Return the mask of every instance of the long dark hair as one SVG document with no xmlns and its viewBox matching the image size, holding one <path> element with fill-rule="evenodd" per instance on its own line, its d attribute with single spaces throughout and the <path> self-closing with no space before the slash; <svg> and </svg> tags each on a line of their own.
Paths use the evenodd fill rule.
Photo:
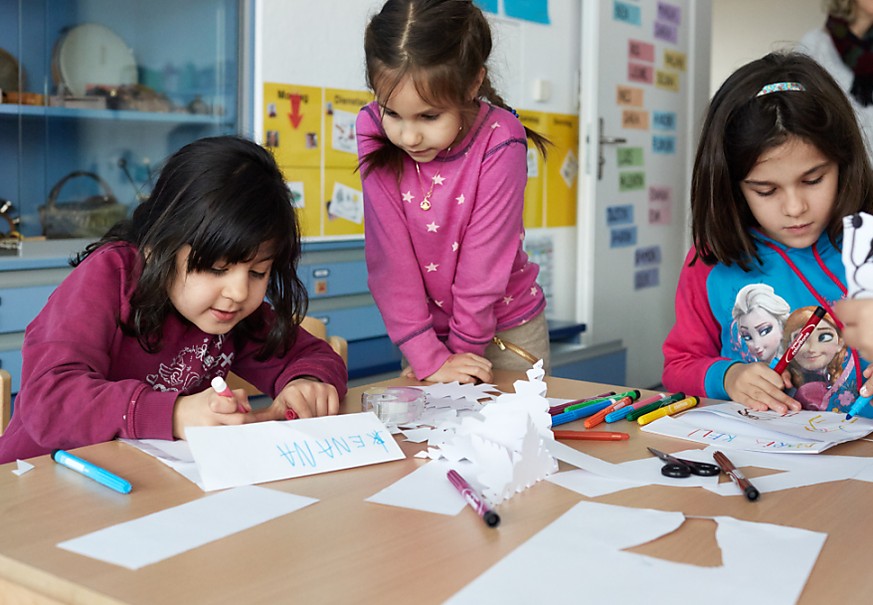
<svg viewBox="0 0 873 605">
<path fill-rule="evenodd" d="M 409 75 L 421 99 L 436 107 L 458 108 L 467 127 L 472 122 L 477 110 L 476 105 L 470 97 L 471 88 L 484 72 L 484 77 L 475 96 L 504 109 L 511 109 L 491 84 L 486 64 L 492 49 L 490 25 L 482 12 L 471 0 L 388 0 L 367 25 L 364 42 L 368 85 L 376 93 L 378 102 L 384 104 L 402 80 Z M 384 138 L 383 143 L 361 160 L 360 165 L 364 176 L 374 169 L 387 166 L 400 176 L 405 153 Z M 525 126 L 526 134 L 545 156 L 548 139 Z"/>
<path fill-rule="evenodd" d="M 842 216 L 873 209 L 873 176 L 865 143 L 854 112 L 844 92 L 825 69 L 808 56 L 797 53 L 771 53 L 738 69 L 722 85 L 712 99 L 703 126 L 693 169 L 691 189 L 692 233 L 696 256 L 708 264 L 721 263 L 728 265 L 735 263 L 747 270 L 752 260 L 761 261 L 748 229 L 757 223 L 739 186 L 763 153 L 795 137 L 812 145 L 838 166 L 839 174 L 836 198 L 826 230 L 834 245 L 842 232 Z M 786 82 L 801 84 L 803 91 L 787 90 L 758 95 L 765 85 Z"/>
<path fill-rule="evenodd" d="M 239 137 L 223 136 L 197 140 L 180 149 L 166 163 L 149 198 L 136 208 L 131 219 L 119 222 L 98 241 L 91 244 L 70 263 L 75 267 L 99 247 L 111 242 L 128 242 L 137 247 L 142 271 L 131 299 L 131 314 L 125 322 L 118 321 L 125 333 L 135 336 L 146 351 L 153 352 L 160 349 L 164 322 L 169 313 L 175 312 L 167 293 L 176 276 L 176 255 L 184 245 L 192 246 L 187 263 L 187 272 L 207 271 L 219 263 L 249 262 L 263 243 L 271 243 L 274 256 L 266 296 L 276 311 L 276 320 L 270 329 L 258 356 L 260 360 L 273 355 L 283 355 L 294 342 L 296 327 L 307 310 L 308 300 L 305 288 L 297 276 L 296 269 L 301 252 L 300 230 L 285 180 L 272 155 L 261 146 Z M 231 333 L 237 343 L 252 338 L 255 331 L 263 327 L 264 317 L 256 311 L 234 327 Z"/>
</svg>

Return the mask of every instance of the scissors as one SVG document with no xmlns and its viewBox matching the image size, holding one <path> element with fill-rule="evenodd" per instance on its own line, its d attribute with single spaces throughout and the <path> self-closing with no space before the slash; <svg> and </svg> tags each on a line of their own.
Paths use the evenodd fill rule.
<svg viewBox="0 0 873 605">
<path fill-rule="evenodd" d="M 661 469 L 661 473 L 665 476 L 673 478 L 686 478 L 693 474 L 699 476 L 717 476 L 721 471 L 720 467 L 714 464 L 703 463 L 677 458 L 648 446 L 648 450 L 666 463 Z"/>
</svg>

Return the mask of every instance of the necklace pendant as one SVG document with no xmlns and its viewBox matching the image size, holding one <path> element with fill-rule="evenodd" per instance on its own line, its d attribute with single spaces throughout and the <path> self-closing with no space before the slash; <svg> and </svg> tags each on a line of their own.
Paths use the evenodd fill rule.
<svg viewBox="0 0 873 605">
<path fill-rule="evenodd" d="M 424 199 L 420 204 L 420 206 L 421 210 L 426 211 L 430 209 L 431 208 L 431 204 L 429 200 L 428 199 Z"/>
</svg>

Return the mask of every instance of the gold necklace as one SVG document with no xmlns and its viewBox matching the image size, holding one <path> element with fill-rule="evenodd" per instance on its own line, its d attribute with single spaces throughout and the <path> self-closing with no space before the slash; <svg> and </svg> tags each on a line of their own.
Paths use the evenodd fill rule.
<svg viewBox="0 0 873 605">
<path fill-rule="evenodd" d="M 433 192 L 435 181 L 434 179 L 431 179 L 431 184 L 429 189 L 423 198 L 419 205 L 422 210 L 426 211 L 430 209 L 432 205 L 430 201 L 430 198 Z M 418 162 L 415 162 L 415 166 L 421 191 L 424 192 L 424 186 L 423 186 L 420 168 Z"/>
</svg>

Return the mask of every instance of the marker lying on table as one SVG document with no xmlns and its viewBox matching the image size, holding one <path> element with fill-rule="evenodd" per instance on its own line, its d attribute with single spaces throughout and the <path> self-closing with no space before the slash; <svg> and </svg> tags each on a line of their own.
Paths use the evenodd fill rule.
<svg viewBox="0 0 873 605">
<path fill-rule="evenodd" d="M 781 358 L 774 357 L 770 363 L 770 367 L 780 374 L 784 371 L 788 364 L 795 356 L 802 347 L 814 330 L 816 326 L 824 316 L 826 312 L 822 306 L 818 306 L 781 357 Z"/>
<path fill-rule="evenodd" d="M 699 402 L 699 398 L 695 396 L 691 396 L 674 403 L 663 406 L 637 418 L 638 425 L 643 426 L 653 421 L 665 416 L 674 414 L 696 406 Z"/>
<path fill-rule="evenodd" d="M 211 384 L 212 388 L 221 396 L 233 399 L 235 399 L 233 394 L 223 377 L 217 376 L 212 379 Z M 241 404 L 237 402 L 237 413 L 248 413 Z"/>
<path fill-rule="evenodd" d="M 630 396 L 626 396 L 616 401 L 612 404 L 584 420 L 583 424 L 586 429 L 592 428 L 603 422 L 608 414 L 631 405 L 635 399 Z"/>
<path fill-rule="evenodd" d="M 558 414 L 551 417 L 552 422 L 551 425 L 553 427 L 591 416 L 614 403 L 614 399 L 607 399 L 594 403 L 587 407 L 579 408 Z"/>
<path fill-rule="evenodd" d="M 464 498 L 467 503 L 476 511 L 489 527 L 496 527 L 500 522 L 500 518 L 498 514 L 489 508 L 485 501 L 461 475 L 454 470 L 447 471 L 447 477 L 452 484 Z"/>
<path fill-rule="evenodd" d="M 628 406 L 618 409 L 610 413 L 605 418 L 605 422 L 610 423 L 615 422 L 624 418 L 630 413 L 636 410 L 651 404 L 656 403 L 662 404 L 671 403 L 685 397 L 684 393 L 679 393 L 672 395 L 665 393 L 660 393 L 637 401 Z M 673 399 L 680 394 L 680 397 Z"/>
<path fill-rule="evenodd" d="M 742 491 L 749 501 L 755 501 L 760 495 L 757 489 L 751 483 L 731 462 L 720 450 L 713 453 L 713 458 L 719 466 Z"/>
<path fill-rule="evenodd" d="M 674 395 L 655 402 L 642 407 L 631 410 L 625 417 L 626 420 L 631 421 L 635 421 L 640 417 L 655 410 L 678 401 L 686 398 L 684 393 L 681 392 Z"/>
<path fill-rule="evenodd" d="M 614 391 L 607 391 L 607 392 L 591 397 L 569 401 L 549 408 L 549 414 L 553 416 L 560 413 L 564 412 L 568 406 L 606 398 L 616 394 Z"/>
<path fill-rule="evenodd" d="M 622 398 L 630 396 L 635 400 L 639 397 L 640 393 L 638 389 L 628 391 L 614 394 L 608 397 L 601 399 L 596 399 L 571 405 L 565 408 L 563 412 L 570 412 L 577 409 L 586 408 L 599 403 L 602 401 L 609 401 L 609 405 Z"/>
<path fill-rule="evenodd" d="M 51 454 L 52 459 L 58 463 L 118 492 L 125 494 L 130 493 L 132 486 L 128 481 L 108 471 L 72 454 L 60 449 L 55 449 Z"/>
<path fill-rule="evenodd" d="M 871 401 L 873 399 L 873 395 L 869 396 L 857 398 L 850 408 L 845 418 L 847 420 L 849 420 L 860 413 Z"/>
<path fill-rule="evenodd" d="M 596 431 L 583 431 L 561 430 L 552 431 L 555 439 L 574 440 L 587 440 L 610 441 L 617 441 L 629 439 L 629 434 L 622 432 Z"/>
</svg>

